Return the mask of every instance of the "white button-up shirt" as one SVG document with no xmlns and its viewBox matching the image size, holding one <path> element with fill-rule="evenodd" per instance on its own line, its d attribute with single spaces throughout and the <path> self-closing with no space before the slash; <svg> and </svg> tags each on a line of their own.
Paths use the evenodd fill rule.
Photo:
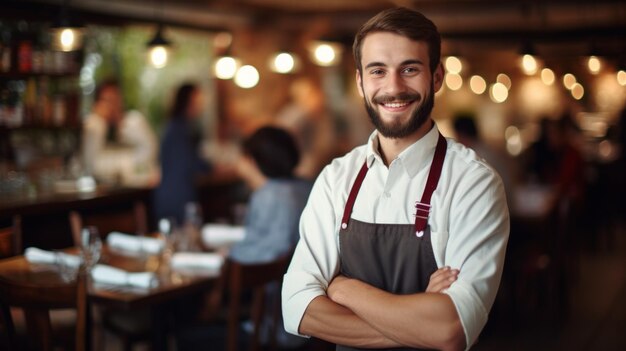
<svg viewBox="0 0 626 351">
<path fill-rule="evenodd" d="M 300 239 L 290 266 L 284 278 L 282 297 L 284 324 L 288 332 L 297 334 L 301 320 L 308 305 L 315 297 L 326 294 L 326 289 L 340 268 L 339 234 L 343 212 L 349 193 L 363 162 L 367 160 L 369 170 L 353 207 L 352 218 L 364 222 L 383 224 L 414 224 L 415 202 L 421 199 L 438 139 L 438 129 L 434 126 L 426 135 L 405 150 L 387 167 L 378 152 L 377 131 L 371 135 L 368 143 L 335 160 L 325 168 L 316 181 L 300 222 Z M 458 278 L 445 293 L 450 296 L 456 308 L 466 335 L 466 344 L 468 348 L 475 342 L 485 324 L 499 286 L 509 232 L 509 215 L 503 184 L 497 173 L 471 150 L 448 138 L 446 157 L 438 185 L 432 196 L 429 220 L 433 250 L 438 267 L 447 266 L 460 269 Z"/>
</svg>

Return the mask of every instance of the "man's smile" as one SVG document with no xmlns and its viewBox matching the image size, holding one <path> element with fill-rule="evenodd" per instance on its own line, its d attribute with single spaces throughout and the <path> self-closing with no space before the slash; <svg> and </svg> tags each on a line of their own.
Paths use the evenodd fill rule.
<svg viewBox="0 0 626 351">
<path fill-rule="evenodd" d="M 390 112 L 401 112 L 407 110 L 415 101 L 416 100 L 412 100 L 410 101 L 398 101 L 379 103 L 380 107 L 381 106 L 386 110 Z"/>
</svg>

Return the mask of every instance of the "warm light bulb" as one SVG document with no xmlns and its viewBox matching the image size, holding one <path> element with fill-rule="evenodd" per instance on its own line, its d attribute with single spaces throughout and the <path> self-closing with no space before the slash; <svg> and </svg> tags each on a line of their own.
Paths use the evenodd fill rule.
<svg viewBox="0 0 626 351">
<path fill-rule="evenodd" d="M 53 28 L 53 49 L 67 52 L 77 50 L 81 46 L 82 42 L 82 31 L 80 28 L 72 27 L 65 27 L 61 28 Z"/>
<path fill-rule="evenodd" d="M 541 78 L 543 83 L 547 85 L 551 85 L 553 84 L 555 80 L 555 76 L 554 72 L 551 69 L 547 68 L 543 68 L 541 72 Z"/>
<path fill-rule="evenodd" d="M 504 84 L 500 83 L 493 83 L 495 84 L 491 85 L 490 92 L 490 97 L 493 102 L 500 103 L 505 102 L 508 97 L 508 90 Z"/>
<path fill-rule="evenodd" d="M 445 63 L 445 67 L 447 71 L 447 72 L 451 73 L 458 74 L 462 71 L 462 63 L 459 58 L 458 58 L 454 56 L 450 56 L 446 58 Z"/>
<path fill-rule="evenodd" d="M 584 96 L 584 89 L 582 85 L 578 83 L 576 83 L 572 86 L 571 93 L 572 97 L 574 97 L 574 99 L 579 100 Z"/>
<path fill-rule="evenodd" d="M 577 80 L 576 78 L 573 74 L 569 73 L 566 73 L 563 77 L 563 83 L 565 87 L 570 91 L 577 82 Z"/>
<path fill-rule="evenodd" d="M 538 65 L 536 60 L 532 55 L 526 54 L 522 57 L 522 68 L 525 74 L 530 75 L 531 75 L 535 74 L 538 68 Z"/>
<path fill-rule="evenodd" d="M 213 39 L 214 46 L 219 49 L 224 49 L 228 47 L 232 44 L 233 38 L 232 34 L 228 32 L 219 32 L 221 33 L 217 33 Z"/>
<path fill-rule="evenodd" d="M 454 73 L 447 73 L 445 77 L 445 82 L 448 88 L 453 91 L 459 90 L 462 86 L 463 85 L 463 81 L 462 77 L 458 74 Z"/>
<path fill-rule="evenodd" d="M 496 80 L 498 83 L 502 83 L 507 89 L 508 90 L 510 90 L 512 86 L 512 82 L 509 76 L 503 73 L 499 73 L 501 74 L 498 74 Z"/>
<path fill-rule="evenodd" d="M 516 156 L 520 154 L 523 148 L 521 134 L 518 128 L 514 126 L 510 126 L 506 128 L 505 132 L 506 146 L 507 152 L 513 156 Z"/>
<path fill-rule="evenodd" d="M 283 74 L 292 72 L 295 66 L 295 60 L 293 56 L 289 53 L 283 52 L 275 56 L 273 61 L 271 67 L 273 71 L 279 73 L 283 73 Z"/>
<path fill-rule="evenodd" d="M 616 76 L 618 84 L 619 84 L 622 86 L 626 86 L 626 71 L 622 70 L 621 70 L 617 72 Z"/>
<path fill-rule="evenodd" d="M 150 61 L 153 67 L 158 68 L 162 68 L 166 66 L 168 59 L 168 51 L 166 47 L 159 45 L 151 48 L 149 53 Z"/>
<path fill-rule="evenodd" d="M 588 67 L 590 72 L 595 75 L 599 73 L 601 68 L 601 63 L 598 57 L 594 56 L 590 56 L 588 59 Z"/>
<path fill-rule="evenodd" d="M 237 71 L 238 67 L 238 63 L 236 59 L 232 57 L 228 56 L 224 56 L 217 60 L 215 64 L 215 76 L 220 79 L 232 79 L 235 75 Z"/>
<path fill-rule="evenodd" d="M 335 51 L 331 45 L 325 44 L 321 44 L 314 50 L 314 55 L 317 63 L 323 66 L 328 66 L 332 65 L 335 60 L 336 55 Z"/>
<path fill-rule="evenodd" d="M 482 77 L 478 75 L 475 75 L 470 78 L 470 87 L 472 91 L 473 92 L 478 95 L 482 94 L 485 92 L 486 88 L 487 87 L 486 82 Z"/>
<path fill-rule="evenodd" d="M 74 45 L 75 37 L 73 30 L 69 28 L 67 28 L 62 30 L 60 40 L 61 46 L 66 50 L 70 48 Z"/>
<path fill-rule="evenodd" d="M 260 78 L 258 70 L 254 67 L 250 65 L 245 65 L 238 69 L 234 79 L 234 81 L 237 86 L 247 89 L 252 88 L 258 84 Z"/>
</svg>

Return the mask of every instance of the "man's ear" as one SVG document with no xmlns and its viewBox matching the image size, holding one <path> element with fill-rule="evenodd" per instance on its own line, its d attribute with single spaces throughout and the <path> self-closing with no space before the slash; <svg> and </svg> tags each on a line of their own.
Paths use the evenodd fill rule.
<svg viewBox="0 0 626 351">
<path fill-rule="evenodd" d="M 361 73 L 359 69 L 356 69 L 356 74 L 355 79 L 356 77 L 357 88 L 358 92 L 361 97 L 364 97 L 364 92 L 362 88 L 362 77 Z"/>
<path fill-rule="evenodd" d="M 435 70 L 433 74 L 433 87 L 435 92 L 437 92 L 441 89 L 443 82 L 444 77 L 445 75 L 444 71 L 443 64 L 440 62 Z"/>
</svg>

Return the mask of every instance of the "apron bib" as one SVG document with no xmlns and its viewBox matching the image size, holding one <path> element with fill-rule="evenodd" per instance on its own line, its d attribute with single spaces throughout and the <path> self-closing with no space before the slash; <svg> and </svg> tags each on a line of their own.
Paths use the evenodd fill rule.
<svg viewBox="0 0 626 351">
<path fill-rule="evenodd" d="M 359 280 L 378 288 L 394 294 L 411 294 L 425 291 L 429 283 L 430 275 L 437 270 L 431 239 L 430 228 L 427 224 L 430 208 L 430 200 L 439 180 L 446 151 L 447 142 L 440 133 L 439 138 L 422 198 L 416 205 L 416 216 L 414 224 L 384 224 L 366 223 L 350 218 L 355 201 L 368 169 L 365 162 L 351 189 L 345 209 L 340 232 L 340 274 Z M 359 350 L 351 347 L 337 345 L 337 350 Z M 414 350 L 407 347 L 393 350 Z"/>
</svg>

